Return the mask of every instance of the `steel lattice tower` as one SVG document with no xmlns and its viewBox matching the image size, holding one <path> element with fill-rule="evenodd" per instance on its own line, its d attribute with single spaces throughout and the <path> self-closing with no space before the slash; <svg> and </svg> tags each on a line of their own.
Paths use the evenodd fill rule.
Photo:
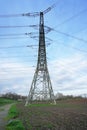
<svg viewBox="0 0 87 130">
<path fill-rule="evenodd" d="M 46 54 L 45 39 L 44 23 L 43 12 L 40 12 L 40 18 L 39 33 L 39 43 L 38 54 L 38 58 L 36 70 L 35 72 L 31 86 L 28 97 L 27 96 L 26 104 L 24 105 L 28 105 L 27 104 L 32 102 L 34 100 L 43 100 L 48 101 L 48 100 L 55 103 L 55 100 L 53 91 L 51 82 L 47 66 Z"/>
</svg>

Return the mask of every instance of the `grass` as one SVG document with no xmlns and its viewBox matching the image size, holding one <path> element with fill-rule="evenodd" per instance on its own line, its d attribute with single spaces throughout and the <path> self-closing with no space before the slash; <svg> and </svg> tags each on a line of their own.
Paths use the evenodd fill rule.
<svg viewBox="0 0 87 130">
<path fill-rule="evenodd" d="M 23 125 L 21 121 L 18 119 L 19 113 L 18 109 L 17 108 L 15 103 L 13 106 L 12 104 L 12 106 L 9 110 L 7 120 L 8 118 L 8 123 L 6 127 L 6 130 L 25 130 Z"/>
<path fill-rule="evenodd" d="M 15 118 L 17 118 L 19 114 L 19 110 L 18 112 L 17 108 L 15 103 L 14 106 L 13 104 L 9 110 L 8 115 L 8 119 Z"/>
<path fill-rule="evenodd" d="M 24 127 L 20 120 L 16 119 L 18 120 L 13 120 L 8 123 L 6 127 L 6 130 L 24 130 Z"/>
<path fill-rule="evenodd" d="M 39 104 L 41 103 L 37 104 L 29 104 L 28 107 L 51 107 L 54 106 L 52 107 L 58 106 L 60 108 L 76 108 L 74 109 L 78 108 L 76 109 L 80 108 L 81 110 L 82 106 L 81 104 L 76 105 L 78 104 L 74 104 L 62 102 L 58 102 L 55 106 L 55 104 L 48 104 L 50 103 L 46 104 L 41 104 L 43 103 Z"/>
<path fill-rule="evenodd" d="M 46 104 L 38 103 L 40 104 L 30 104 L 27 106 L 32 107 L 45 107 L 50 106 L 54 106 L 54 104 L 48 104 L 50 103 Z"/>
<path fill-rule="evenodd" d="M 10 99 L 4 98 L 0 98 L 0 106 L 1 106 L 15 102 L 15 101 Z"/>
</svg>

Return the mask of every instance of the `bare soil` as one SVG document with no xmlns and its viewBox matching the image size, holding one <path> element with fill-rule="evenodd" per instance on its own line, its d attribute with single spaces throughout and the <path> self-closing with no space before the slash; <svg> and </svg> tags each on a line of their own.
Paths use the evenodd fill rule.
<svg viewBox="0 0 87 130">
<path fill-rule="evenodd" d="M 57 105 L 51 105 L 39 106 L 35 106 L 31 105 L 27 107 L 25 107 L 22 103 L 17 105 L 18 110 L 19 108 L 20 113 L 19 117 L 20 119 L 23 123 L 25 127 L 25 130 L 87 130 L 87 99 L 70 99 L 72 100 L 57 101 Z"/>
</svg>

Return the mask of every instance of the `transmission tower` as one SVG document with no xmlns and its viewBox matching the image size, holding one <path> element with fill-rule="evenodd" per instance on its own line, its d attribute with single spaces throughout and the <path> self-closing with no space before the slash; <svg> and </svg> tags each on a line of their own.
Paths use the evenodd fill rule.
<svg viewBox="0 0 87 130">
<path fill-rule="evenodd" d="M 39 41 L 38 56 L 37 66 L 36 68 L 33 79 L 29 93 L 28 97 L 27 98 L 25 106 L 26 105 L 29 103 L 30 103 L 35 100 L 39 100 L 50 101 L 56 103 L 55 100 L 53 91 L 51 82 L 47 66 L 46 51 L 45 42 L 45 38 L 44 25 L 44 21 L 43 12 L 40 12 L 40 17 L 39 32 Z"/>
</svg>

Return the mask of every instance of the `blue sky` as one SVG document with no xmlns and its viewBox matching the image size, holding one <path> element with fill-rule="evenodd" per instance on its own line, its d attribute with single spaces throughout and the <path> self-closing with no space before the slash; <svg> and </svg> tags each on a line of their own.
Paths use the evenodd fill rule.
<svg viewBox="0 0 87 130">
<path fill-rule="evenodd" d="M 0 93 L 13 92 L 24 95 L 27 95 L 30 88 L 33 77 L 37 63 L 38 43 L 38 39 L 36 40 L 29 37 L 31 36 L 24 35 L 25 33 L 36 32 L 38 37 L 39 31 L 38 33 L 38 28 L 23 27 L 19 28 L 6 28 L 5 26 L 20 26 L 35 25 L 39 25 L 39 17 L 30 17 L 26 16 L 18 17 L 2 17 L 2 15 L 17 14 L 19 14 L 37 12 L 43 11 L 55 3 L 56 3 L 56 6 L 51 11 L 44 15 L 44 25 L 53 28 L 53 31 L 49 32 L 46 36 L 46 45 L 50 42 L 50 46 L 46 46 L 47 56 L 48 68 L 50 75 L 54 92 L 55 94 L 58 92 L 62 93 L 66 95 L 68 94 L 71 95 L 76 95 L 87 94 L 87 35 L 87 0 L 48 0 L 50 1 L 44 0 L 36 0 L 38 1 L 32 0 L 12 0 L 0 0 Z M 6 33 L 6 35 L 11 34 L 18 34 L 15 36 L 5 36 Z M 37 46 L 29 47 L 25 47 L 28 45 L 35 45 Z M 52 40 L 47 40 L 47 38 L 51 39 Z M 19 48 L 15 48 L 16 45 Z M 17 35 L 19 34 L 24 34 L 22 35 Z M 3 28 L 4 25 L 5 28 Z"/>
</svg>

